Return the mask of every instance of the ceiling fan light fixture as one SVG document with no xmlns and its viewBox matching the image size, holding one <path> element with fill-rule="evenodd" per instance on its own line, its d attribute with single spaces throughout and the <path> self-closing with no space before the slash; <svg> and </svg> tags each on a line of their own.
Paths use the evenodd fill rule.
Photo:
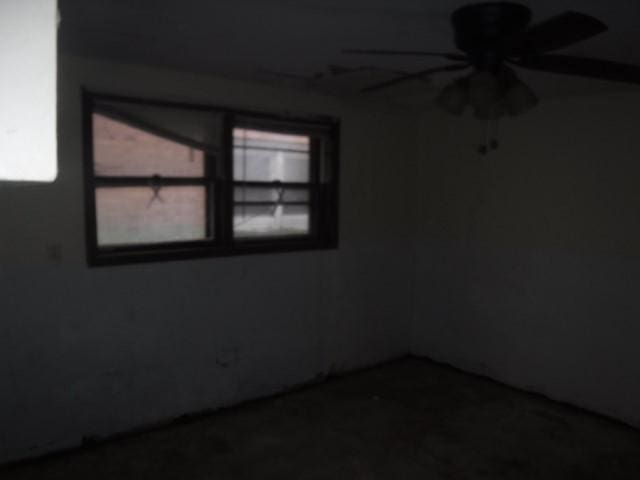
<svg viewBox="0 0 640 480">
<path fill-rule="evenodd" d="M 506 91 L 504 97 L 504 103 L 506 112 L 511 116 L 515 116 L 523 114 L 529 111 L 539 104 L 539 98 L 531 88 L 523 82 L 516 78 L 516 80 Z"/>
<path fill-rule="evenodd" d="M 518 78 L 512 69 L 505 67 L 498 74 L 486 71 L 477 71 L 467 76 L 458 79 L 445 87 L 436 98 L 436 105 L 448 113 L 459 116 L 463 113 L 467 106 L 471 106 L 474 116 L 482 120 L 501 117 L 505 115 L 515 116 L 523 114 L 531 110 L 539 103 L 539 99 L 532 89 Z"/>
<path fill-rule="evenodd" d="M 475 117 L 479 119 L 486 119 L 494 117 L 498 114 L 498 108 L 502 96 L 503 86 L 500 78 L 494 73 L 487 71 L 476 71 L 469 76 L 469 100 L 474 112 Z"/>
<path fill-rule="evenodd" d="M 456 80 L 444 88 L 440 93 L 436 99 L 436 105 L 446 112 L 458 116 L 462 114 L 469 103 L 469 91 L 467 77 L 464 77 Z"/>
</svg>

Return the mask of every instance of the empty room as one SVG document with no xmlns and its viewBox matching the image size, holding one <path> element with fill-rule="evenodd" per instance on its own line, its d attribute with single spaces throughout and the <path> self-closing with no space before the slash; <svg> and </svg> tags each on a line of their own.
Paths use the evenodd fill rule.
<svg viewBox="0 0 640 480">
<path fill-rule="evenodd" d="M 639 479 L 640 473 L 640 5 L 636 0 L 552 0 L 476 3 L 469 0 L 0 0 L 0 373 L 0 479 L 455 479 Z"/>
</svg>

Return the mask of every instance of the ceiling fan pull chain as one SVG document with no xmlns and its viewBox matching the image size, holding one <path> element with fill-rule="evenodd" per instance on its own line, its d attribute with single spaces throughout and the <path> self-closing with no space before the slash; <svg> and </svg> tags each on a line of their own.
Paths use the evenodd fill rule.
<svg viewBox="0 0 640 480">
<path fill-rule="evenodd" d="M 488 135 L 489 125 L 490 119 L 488 118 L 482 122 L 482 137 L 481 142 L 478 148 L 478 154 L 485 156 L 488 152 Z"/>
<path fill-rule="evenodd" d="M 499 131 L 499 127 L 500 117 L 498 113 L 496 113 L 493 118 L 491 127 L 492 127 L 491 139 L 489 143 L 491 150 L 497 150 L 499 146 L 498 135 Z"/>
</svg>

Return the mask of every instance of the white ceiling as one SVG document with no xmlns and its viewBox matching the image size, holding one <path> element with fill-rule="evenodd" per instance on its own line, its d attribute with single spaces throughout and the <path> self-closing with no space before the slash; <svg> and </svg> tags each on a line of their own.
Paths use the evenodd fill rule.
<svg viewBox="0 0 640 480">
<path fill-rule="evenodd" d="M 230 77 L 282 83 L 302 88 L 312 88 L 340 94 L 353 94 L 366 85 L 389 78 L 394 74 L 383 71 L 366 70 L 313 80 L 274 76 L 271 71 L 311 77 L 319 73 L 326 74 L 330 65 L 353 68 L 370 66 L 409 72 L 442 64 L 447 61 L 429 58 L 353 56 L 340 53 L 342 48 L 368 48 L 455 51 L 449 19 L 453 9 L 470 2 L 463 0 L 143 0 L 60 0 L 61 22 L 60 49 L 79 55 L 224 75 Z M 609 26 L 608 32 L 564 51 L 573 54 L 640 64 L 640 0 L 524 0 L 534 13 L 534 22 L 568 10 L 575 10 L 596 16 Z M 543 97 L 571 94 L 585 94 L 597 91 L 627 89 L 636 87 L 564 76 L 521 72 L 521 77 Z M 449 77 L 442 75 L 429 82 L 421 81 L 374 94 L 406 101 L 426 102 Z"/>
</svg>

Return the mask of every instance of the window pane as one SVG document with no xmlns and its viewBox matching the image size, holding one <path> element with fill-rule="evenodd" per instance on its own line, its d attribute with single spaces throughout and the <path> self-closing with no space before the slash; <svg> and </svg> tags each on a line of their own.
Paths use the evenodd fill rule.
<svg viewBox="0 0 640 480">
<path fill-rule="evenodd" d="M 309 191 L 305 189 L 277 188 L 245 187 L 236 187 L 234 190 L 234 202 L 309 202 Z"/>
<path fill-rule="evenodd" d="M 204 152 L 199 149 L 156 135 L 100 114 L 94 112 L 93 119 L 94 168 L 96 176 L 150 176 L 154 175 L 182 177 L 198 177 L 204 175 Z"/>
<path fill-rule="evenodd" d="M 272 181 L 276 180 L 288 182 L 308 182 L 310 169 L 309 136 L 287 135 L 236 128 L 234 132 L 234 164 L 234 179 L 240 181 Z"/>
<path fill-rule="evenodd" d="M 257 238 L 265 236 L 286 236 L 305 235 L 309 233 L 309 208 L 307 205 L 299 206 L 251 206 L 242 205 L 234 207 L 234 236 L 237 238 Z"/>
<path fill-rule="evenodd" d="M 272 148 L 308 152 L 310 143 L 307 135 L 298 135 L 284 134 L 265 131 L 240 128 L 233 129 L 234 143 L 242 145 L 246 147 L 263 148 Z"/>
<path fill-rule="evenodd" d="M 176 187 L 168 186 L 155 191 L 148 187 L 101 187 L 96 189 L 96 211 L 98 246 L 106 246 L 161 243 L 206 239 L 206 188 L 199 186 Z"/>
<path fill-rule="evenodd" d="M 216 153 L 222 147 L 223 117 L 220 113 L 189 108 L 165 105 L 161 106 L 100 99 L 96 105 L 96 112 L 157 134 L 211 153 Z"/>
</svg>

